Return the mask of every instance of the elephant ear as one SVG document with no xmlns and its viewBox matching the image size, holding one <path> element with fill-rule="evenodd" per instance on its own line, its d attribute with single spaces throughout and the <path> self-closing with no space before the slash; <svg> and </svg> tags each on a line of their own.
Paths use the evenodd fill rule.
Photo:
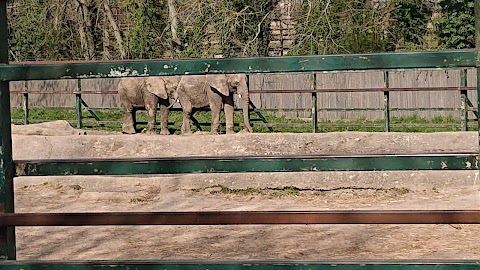
<svg viewBox="0 0 480 270">
<path fill-rule="evenodd" d="M 152 93 L 158 97 L 163 99 L 167 99 L 169 97 L 168 96 L 164 80 L 160 77 L 148 77 L 146 81 L 146 90 Z"/>
<path fill-rule="evenodd" d="M 226 75 L 227 79 L 227 83 L 231 86 L 234 87 L 238 87 L 242 78 L 237 74 L 228 74 L 230 75 Z"/>
<path fill-rule="evenodd" d="M 217 91 L 222 94 L 229 97 L 230 93 L 229 84 L 228 84 L 226 75 L 224 74 L 220 74 L 222 75 L 206 75 L 206 79 L 208 84 Z"/>
</svg>

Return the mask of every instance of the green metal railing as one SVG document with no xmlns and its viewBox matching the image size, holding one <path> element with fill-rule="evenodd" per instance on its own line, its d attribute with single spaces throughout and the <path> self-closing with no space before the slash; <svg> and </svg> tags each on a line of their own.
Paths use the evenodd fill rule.
<svg viewBox="0 0 480 270">
<path fill-rule="evenodd" d="M 338 156 L 230 157 L 195 157 L 148 159 L 74 160 L 12 160 L 11 119 L 9 81 L 56 79 L 106 78 L 110 77 L 172 75 L 185 74 L 306 72 L 350 70 L 437 68 L 477 68 L 477 94 L 480 93 L 480 36 L 477 34 L 477 50 L 446 51 L 409 53 L 396 53 L 258 58 L 175 60 L 156 60 L 97 62 L 42 63 L 17 65 L 8 63 L 6 0 L 0 0 L 0 269 L 201 269 L 383 269 L 387 267 L 393 269 L 479 269 L 479 262 L 466 261 L 454 262 L 342 262 L 297 262 L 293 261 L 275 262 L 161 262 L 75 262 L 71 263 L 57 262 L 16 262 L 15 227 L 37 225 L 54 226 L 62 224 L 69 226 L 86 225 L 80 221 L 95 220 L 93 225 L 128 225 L 131 220 L 143 220 L 144 224 L 187 224 L 205 224 L 223 224 L 232 217 L 239 221 L 234 224 L 242 224 L 242 220 L 248 219 L 250 224 L 325 224 L 327 217 L 334 224 L 366 224 L 377 221 L 382 224 L 401 219 L 402 224 L 463 223 L 480 224 L 480 211 L 419 211 L 399 212 L 373 211 L 365 213 L 358 211 L 348 212 L 266 212 L 256 211 L 245 213 L 178 212 L 174 213 L 109 213 L 67 214 L 56 216 L 43 213 L 16 214 L 14 210 L 14 199 L 13 180 L 15 176 L 58 175 L 100 175 L 162 173 L 168 174 L 183 173 L 320 171 L 381 170 L 478 170 L 478 153 Z M 480 17 L 480 0 L 476 0 L 476 14 Z M 476 19 L 476 31 L 480 33 L 480 18 Z M 389 93 L 384 93 L 385 104 L 388 105 Z M 117 222 L 105 224 L 111 218 Z M 73 215 L 79 223 L 72 222 Z"/>
</svg>

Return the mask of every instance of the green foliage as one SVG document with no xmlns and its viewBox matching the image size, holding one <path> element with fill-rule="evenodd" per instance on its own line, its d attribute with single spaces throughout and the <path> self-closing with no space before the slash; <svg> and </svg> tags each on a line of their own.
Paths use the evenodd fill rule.
<svg viewBox="0 0 480 270">
<path fill-rule="evenodd" d="M 303 4 L 297 15 L 297 33 L 294 46 L 290 53 L 293 55 L 355 53 L 379 52 L 385 50 L 386 42 L 384 34 L 386 22 L 383 12 L 383 7 L 375 7 L 370 4 L 370 1 L 358 1 L 354 0 L 334 1 L 318 0 L 320 1 L 303 1 Z"/>
<path fill-rule="evenodd" d="M 189 1 L 177 1 L 178 5 L 179 13 L 182 17 L 179 26 L 179 35 L 183 45 L 182 50 L 176 53 L 176 57 L 212 57 L 216 55 L 222 55 L 223 57 L 246 56 L 262 56 L 267 55 L 267 51 L 269 39 L 269 27 L 270 23 L 269 14 L 272 8 L 272 1 L 268 0 L 264 0 L 256 1 L 252 0 L 244 1 L 237 0 L 233 1 L 225 0 L 204 0 L 199 1 L 194 4 Z"/>
<path fill-rule="evenodd" d="M 454 49 L 475 48 L 475 31 L 474 4 L 474 0 L 443 0 L 439 2 L 442 9 L 442 16 L 435 21 L 435 25 L 439 28 L 439 38 L 441 43 L 441 48 L 446 49 Z"/>
<path fill-rule="evenodd" d="M 9 40 L 11 47 L 10 58 L 15 61 L 83 59 L 87 49 L 81 46 L 81 40 L 86 40 L 93 52 L 88 51 L 87 57 L 116 59 L 120 57 L 118 37 L 122 40 L 128 58 L 145 59 L 170 57 L 179 58 L 195 58 L 257 56 L 267 56 L 272 39 L 270 25 L 273 18 L 278 18 L 277 9 L 278 1 L 266 0 L 174 0 L 178 24 L 176 30 L 180 44 L 174 46 L 168 1 L 146 0 L 88 0 L 86 5 L 89 21 L 84 22 L 77 1 L 59 0 L 14 0 L 9 2 Z M 472 48 L 474 44 L 474 0 L 442 0 L 438 3 L 427 0 L 360 1 L 356 0 L 333 1 L 327 0 L 301 0 L 293 12 L 295 29 L 290 33 L 293 37 L 293 44 L 289 51 L 290 55 L 365 53 L 405 50 L 438 49 L 437 41 L 441 42 L 441 48 L 450 49 Z M 105 2 L 109 5 L 113 18 L 120 30 L 120 35 L 114 35 L 114 27 L 104 7 Z M 428 27 L 431 22 L 432 14 L 436 16 L 434 24 L 439 33 Z M 88 38 L 83 36 L 81 29 L 86 30 Z"/>
<path fill-rule="evenodd" d="M 24 61 L 32 59 L 47 60 L 60 60 L 63 58 L 71 59 L 76 57 L 75 42 L 72 38 L 72 22 L 58 12 L 63 6 L 57 1 L 50 2 L 39 0 L 16 0 L 17 5 L 11 8 L 9 14 L 9 40 L 12 60 L 19 61 Z"/>
<path fill-rule="evenodd" d="M 168 39 L 165 33 L 165 30 L 168 24 L 168 12 L 166 4 L 166 1 L 146 0 L 123 0 L 120 7 L 124 8 L 128 15 L 128 21 L 131 23 L 129 29 L 125 32 L 127 48 L 128 48 L 128 58 L 146 59 L 159 58 L 169 49 L 168 43 Z"/>
<path fill-rule="evenodd" d="M 390 34 L 391 44 L 395 47 L 391 50 L 397 50 L 400 48 L 406 48 L 407 50 L 420 49 L 429 44 L 424 44 L 425 38 L 429 32 L 428 25 L 434 10 L 434 6 L 429 1 L 421 0 L 392 0 L 390 3 L 392 11 L 391 16 L 392 21 L 390 26 L 388 29 Z"/>
<path fill-rule="evenodd" d="M 428 132 L 451 131 L 460 131 L 460 120 L 451 116 L 447 117 L 437 116 L 430 119 L 423 118 L 414 113 L 410 116 L 406 117 L 391 117 L 391 130 L 395 132 Z M 370 132 L 384 132 L 384 124 L 383 120 L 370 120 L 363 118 L 351 120 L 322 120 L 318 122 L 319 132 L 357 131 Z M 118 109 L 114 110 L 99 109 L 94 112 L 100 119 L 103 126 L 91 117 L 85 109 L 83 112 L 83 123 L 84 129 L 89 129 L 115 131 L 121 131 L 121 123 L 123 115 L 122 111 Z M 275 116 L 275 114 L 268 111 L 261 111 L 262 116 L 267 120 L 267 124 L 272 125 L 273 132 L 308 133 L 312 131 L 312 124 L 310 120 Z M 68 120 L 72 126 L 76 126 L 76 113 L 74 109 L 65 109 L 41 108 L 41 109 L 30 109 L 30 122 L 33 123 L 57 120 Z M 169 119 L 169 128 L 171 133 L 180 134 L 182 122 L 182 112 L 170 112 Z M 201 125 L 202 131 L 210 131 L 211 116 L 211 112 L 198 112 L 193 115 Z M 265 133 L 272 132 L 266 127 L 265 123 L 252 112 L 251 115 L 251 123 L 255 132 L 260 132 Z M 14 124 L 23 124 L 23 109 L 12 108 L 12 120 Z M 140 130 L 146 126 L 147 117 L 144 111 L 137 112 L 138 127 Z M 235 132 L 240 131 L 243 127 L 241 112 L 235 112 Z M 221 124 L 226 123 L 223 113 L 221 119 Z M 195 126 L 192 126 L 192 131 L 195 132 L 200 130 Z M 224 132 L 224 124 L 221 128 Z M 473 129 L 477 127 L 470 126 Z"/>
</svg>

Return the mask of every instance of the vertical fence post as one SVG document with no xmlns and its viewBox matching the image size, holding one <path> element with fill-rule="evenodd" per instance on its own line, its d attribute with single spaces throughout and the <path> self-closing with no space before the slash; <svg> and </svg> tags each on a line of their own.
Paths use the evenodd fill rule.
<svg viewBox="0 0 480 270">
<path fill-rule="evenodd" d="M 318 126 L 318 110 L 317 105 L 318 107 L 317 100 L 317 92 L 312 92 L 312 132 L 315 133 L 317 132 Z M 316 73 L 313 73 L 312 89 L 315 91 L 316 89 Z"/>
<path fill-rule="evenodd" d="M 389 91 L 384 91 L 384 131 L 386 132 L 390 132 L 390 105 L 389 100 L 390 102 L 389 95 Z M 385 88 L 389 88 L 389 73 L 388 71 L 384 71 L 384 76 Z"/>
<path fill-rule="evenodd" d="M 467 94 L 467 90 L 462 90 L 460 91 L 461 103 L 461 130 L 464 131 L 468 131 L 468 105 L 467 100 L 468 96 Z M 461 71 L 460 69 L 460 86 L 462 87 L 466 87 L 467 85 L 467 71 L 466 69 L 462 69 Z"/>
<path fill-rule="evenodd" d="M 76 99 L 76 112 L 77 124 L 77 128 L 80 129 L 82 128 L 82 100 L 80 92 L 81 90 L 81 80 L 79 79 L 77 79 L 77 85 L 76 90 L 77 88 Z"/>
<path fill-rule="evenodd" d="M 8 81 L 0 81 L 0 213 L 14 213 L 13 177 L 14 167 L 12 156 L 11 123 L 10 94 Z M 0 227 L 0 260 L 7 259 L 12 260 L 16 260 L 15 241 L 15 227 Z M 0 0 L 0 65 L 8 65 L 8 41 L 7 18 L 7 0 Z"/>
<path fill-rule="evenodd" d="M 28 97 L 29 99 L 28 90 L 28 81 L 25 81 L 24 84 L 24 90 L 25 92 L 23 94 L 23 101 L 24 119 L 24 123 L 25 125 L 29 124 L 29 102 Z"/>
<path fill-rule="evenodd" d="M 475 15 L 475 49 L 476 61 L 477 83 L 477 112 L 480 112 L 480 0 L 475 0 L 475 5 L 474 9 Z M 477 124 L 478 124 L 477 128 L 478 134 L 478 142 L 479 148 L 478 150 L 480 154 L 480 120 L 479 122 L 477 118 Z M 480 116 L 480 113 L 477 114 Z"/>
</svg>

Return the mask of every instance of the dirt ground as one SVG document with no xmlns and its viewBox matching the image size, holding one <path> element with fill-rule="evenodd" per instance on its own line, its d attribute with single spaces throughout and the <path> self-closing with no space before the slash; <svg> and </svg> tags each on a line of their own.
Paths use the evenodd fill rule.
<svg viewBox="0 0 480 270">
<path fill-rule="evenodd" d="M 162 175 L 119 177 L 106 176 L 24 177 L 15 178 L 15 206 L 17 212 L 156 211 L 263 210 L 400 209 L 478 209 L 480 205 L 479 179 L 477 171 L 388 171 L 381 172 L 246 173 L 230 174 Z M 17 256 L 19 260 L 110 260 L 189 259 L 313 259 L 317 260 L 414 259 L 480 259 L 480 225 L 300 225 L 278 226 L 249 225 L 245 226 L 145 226 L 75 227 L 17 227 Z M 433 133 L 366 133 L 354 132 L 311 134 L 256 134 L 169 136 L 124 135 L 111 132 L 95 132 L 72 129 L 65 121 L 25 126 L 13 126 L 14 159 L 52 159 L 75 158 L 182 156 L 201 155 L 276 155 L 299 154 L 408 153 L 477 151 L 477 132 Z M 221 192 L 221 187 L 233 189 L 257 189 L 259 193 Z"/>
</svg>

